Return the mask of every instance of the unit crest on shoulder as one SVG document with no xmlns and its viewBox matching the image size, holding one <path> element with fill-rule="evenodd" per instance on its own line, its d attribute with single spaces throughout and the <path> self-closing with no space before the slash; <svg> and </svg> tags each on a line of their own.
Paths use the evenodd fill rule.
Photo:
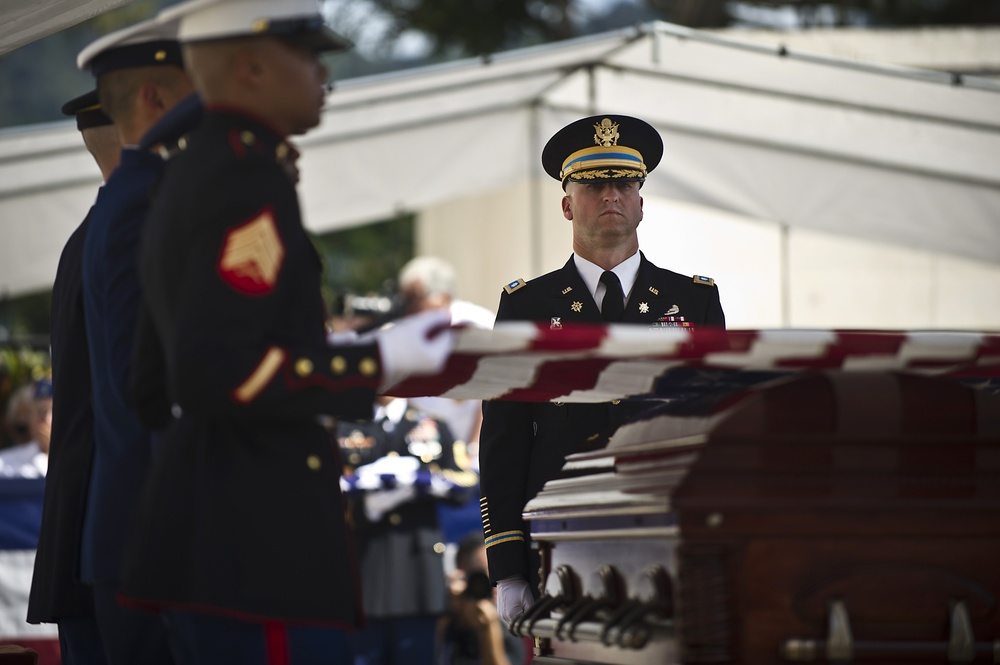
<svg viewBox="0 0 1000 665">
<path fill-rule="evenodd" d="M 511 294 L 525 286 L 527 284 L 523 279 L 519 278 L 509 283 L 503 286 L 506 293 Z"/>
</svg>

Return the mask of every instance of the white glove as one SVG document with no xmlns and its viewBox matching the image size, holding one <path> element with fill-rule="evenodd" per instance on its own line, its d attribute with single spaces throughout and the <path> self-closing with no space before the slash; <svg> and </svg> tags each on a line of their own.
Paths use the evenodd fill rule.
<svg viewBox="0 0 1000 665">
<path fill-rule="evenodd" d="M 339 332 L 329 332 L 327 338 L 328 344 L 332 346 L 356 344 L 359 343 L 359 336 L 356 330 L 346 330 Z"/>
<path fill-rule="evenodd" d="M 514 620 L 534 604 L 535 600 L 528 583 L 523 576 L 515 576 L 497 581 L 497 609 L 499 616 L 505 625 L 509 626 Z"/>
<path fill-rule="evenodd" d="M 399 383 L 412 374 L 432 374 L 438 372 L 443 368 L 454 345 L 454 332 L 449 329 L 450 315 L 446 310 L 430 310 L 400 319 L 391 325 L 379 330 L 375 337 L 378 342 L 382 361 L 383 375 L 379 391 L 385 393 L 388 388 Z"/>
</svg>

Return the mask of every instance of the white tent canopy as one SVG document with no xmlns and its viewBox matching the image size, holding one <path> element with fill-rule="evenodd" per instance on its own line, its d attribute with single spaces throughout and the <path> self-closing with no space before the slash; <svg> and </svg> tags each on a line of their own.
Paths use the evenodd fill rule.
<svg viewBox="0 0 1000 665">
<path fill-rule="evenodd" d="M 3 0 L 0 4 L 0 56 L 23 45 L 44 37 L 131 2 L 133 0 Z"/>
<path fill-rule="evenodd" d="M 328 99 L 329 109 L 322 127 L 303 141 L 313 166 L 320 160 L 336 169 L 336 180 L 310 181 L 305 193 L 312 223 L 322 229 L 388 216 L 398 209 L 419 209 L 432 201 L 494 187 L 541 171 L 538 159 L 543 141 L 561 126 L 585 113 L 618 112 L 640 116 L 658 127 L 665 141 L 665 158 L 646 186 L 647 195 L 663 195 L 791 225 L 857 235 L 1000 262 L 1000 84 L 980 80 L 954 86 L 947 74 L 883 67 L 864 67 L 844 61 L 787 54 L 665 24 L 654 25 L 566 44 L 508 53 L 488 63 L 473 62 L 345 83 Z"/>
<path fill-rule="evenodd" d="M 524 195 L 532 231 L 524 242 L 532 248 L 531 274 L 554 268 L 540 258 L 543 211 L 553 207 L 538 158 L 546 138 L 566 123 L 588 113 L 625 113 L 642 117 L 659 129 L 665 142 L 664 158 L 643 189 L 646 198 L 669 198 L 799 229 L 826 231 L 999 264 L 1000 260 L 1000 83 L 968 77 L 956 82 L 949 74 L 873 65 L 782 51 L 663 23 L 473 60 L 341 82 L 328 98 L 322 126 L 300 139 L 303 152 L 301 193 L 308 227 L 319 232 L 361 224 L 528 182 Z M 69 123 L 0 134 L 0 288 L 15 294 L 50 286 L 60 249 L 93 198 L 98 175 Z"/>
</svg>

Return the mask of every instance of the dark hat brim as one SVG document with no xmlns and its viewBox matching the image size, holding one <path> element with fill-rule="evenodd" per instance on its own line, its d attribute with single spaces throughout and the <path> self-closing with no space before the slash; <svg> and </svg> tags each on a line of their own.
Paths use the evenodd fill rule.
<svg viewBox="0 0 1000 665">
<path fill-rule="evenodd" d="M 70 116 L 74 116 L 80 111 L 87 108 L 99 107 L 100 103 L 96 89 L 83 94 L 68 101 L 61 107 L 61 112 L 65 115 Z"/>
<path fill-rule="evenodd" d="M 344 51 L 353 48 L 353 43 L 335 32 L 326 25 L 321 15 L 314 15 L 305 17 L 270 21 L 265 33 L 316 52 L 325 52 Z"/>
<path fill-rule="evenodd" d="M 328 29 L 324 29 L 320 31 L 311 33 L 303 33 L 292 35 L 276 35 L 283 40 L 315 52 L 340 52 L 350 50 L 354 44 Z"/>
<path fill-rule="evenodd" d="M 173 66 L 183 68 L 183 58 L 180 45 L 176 40 L 154 40 L 145 42 L 122 45 L 110 48 L 93 56 L 87 66 L 96 78 L 116 70 L 139 67 L 162 66 Z"/>
<path fill-rule="evenodd" d="M 101 109 L 99 98 L 96 89 L 65 102 L 60 111 L 65 115 L 75 117 L 77 122 L 77 128 L 81 131 L 85 129 L 113 124 L 112 120 Z"/>
</svg>

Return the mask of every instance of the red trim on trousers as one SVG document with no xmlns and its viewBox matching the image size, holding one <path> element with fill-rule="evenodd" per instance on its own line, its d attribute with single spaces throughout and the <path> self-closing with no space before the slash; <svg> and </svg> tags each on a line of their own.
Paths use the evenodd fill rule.
<svg viewBox="0 0 1000 665">
<path fill-rule="evenodd" d="M 264 630 L 266 643 L 267 659 L 268 665 L 290 665 L 291 660 L 289 652 L 287 630 L 286 626 L 282 623 L 268 621 L 264 623 Z"/>
</svg>

